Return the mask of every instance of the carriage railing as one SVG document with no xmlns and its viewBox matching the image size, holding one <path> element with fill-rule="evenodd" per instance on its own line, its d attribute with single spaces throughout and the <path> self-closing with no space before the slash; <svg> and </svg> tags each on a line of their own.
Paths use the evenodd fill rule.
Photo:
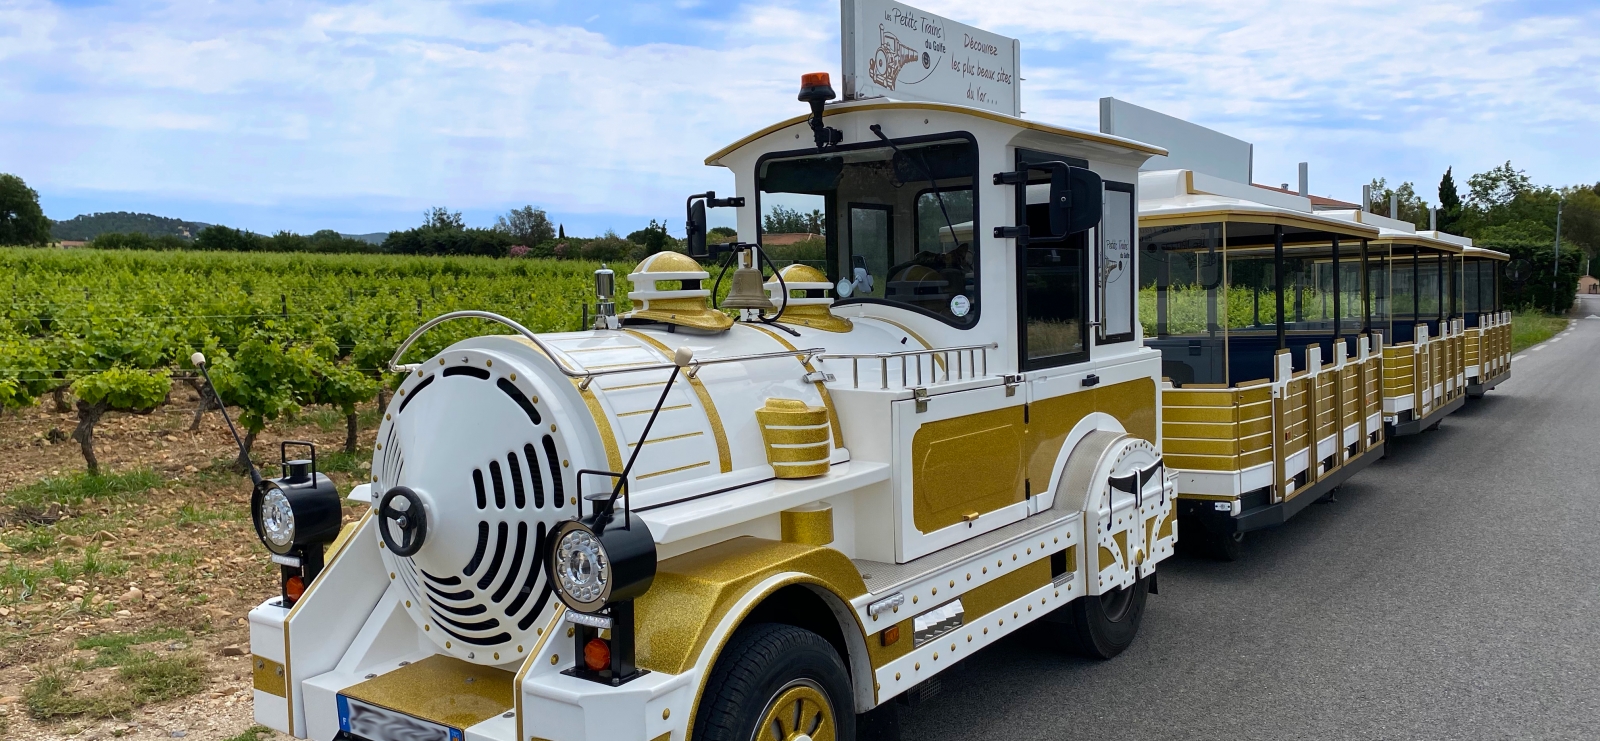
<svg viewBox="0 0 1600 741">
<path fill-rule="evenodd" d="M 881 353 L 843 353 L 818 355 L 819 361 L 850 360 L 852 388 L 861 388 L 861 363 L 876 364 L 880 377 L 880 390 L 889 390 L 897 365 L 899 370 L 900 389 L 979 378 L 989 375 L 987 365 L 987 351 L 998 347 L 998 343 L 990 343 Z"/>
</svg>

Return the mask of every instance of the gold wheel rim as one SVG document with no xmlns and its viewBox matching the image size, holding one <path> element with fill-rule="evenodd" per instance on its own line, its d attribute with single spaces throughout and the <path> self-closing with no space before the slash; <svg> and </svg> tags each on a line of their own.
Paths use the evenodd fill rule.
<svg viewBox="0 0 1600 741">
<path fill-rule="evenodd" d="M 762 714 L 762 719 L 753 736 L 754 741 L 836 741 L 836 725 L 830 700 L 820 686 L 810 680 L 795 680 L 779 691 Z"/>
</svg>

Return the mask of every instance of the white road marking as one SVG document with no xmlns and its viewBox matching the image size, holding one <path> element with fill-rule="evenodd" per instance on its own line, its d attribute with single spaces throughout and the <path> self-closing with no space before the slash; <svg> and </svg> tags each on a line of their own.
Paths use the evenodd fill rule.
<svg viewBox="0 0 1600 741">
<path fill-rule="evenodd" d="M 1527 359 L 1527 354 L 1521 354 L 1523 355 L 1518 355 L 1512 358 L 1513 362 L 1520 360 Z"/>
<path fill-rule="evenodd" d="M 1540 351 L 1545 349 L 1546 345 L 1541 344 L 1530 349 L 1530 351 Z"/>
<path fill-rule="evenodd" d="M 1562 341 L 1563 337 L 1559 336 L 1548 340 L 1552 343 Z"/>
</svg>

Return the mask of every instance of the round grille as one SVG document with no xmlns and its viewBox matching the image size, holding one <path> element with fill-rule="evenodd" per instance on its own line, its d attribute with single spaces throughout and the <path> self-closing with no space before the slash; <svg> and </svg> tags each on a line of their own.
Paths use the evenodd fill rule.
<svg viewBox="0 0 1600 741">
<path fill-rule="evenodd" d="M 544 569 L 545 537 L 555 524 L 576 514 L 564 475 L 565 449 L 524 370 L 497 353 L 450 351 L 443 366 L 435 359 L 407 379 L 378 438 L 381 446 L 374 454 L 376 494 L 402 484 L 415 490 L 427 501 L 428 535 L 419 552 L 406 559 L 382 549 L 385 565 L 408 594 L 407 608 L 432 640 L 452 654 L 480 664 L 497 664 L 520 660 L 536 641 L 535 627 L 544 625 L 556 603 Z"/>
</svg>

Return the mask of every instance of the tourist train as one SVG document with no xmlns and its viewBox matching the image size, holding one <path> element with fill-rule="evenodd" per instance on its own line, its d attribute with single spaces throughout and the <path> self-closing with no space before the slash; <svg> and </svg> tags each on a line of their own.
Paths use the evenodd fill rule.
<svg viewBox="0 0 1600 741">
<path fill-rule="evenodd" d="M 836 102 L 826 74 L 801 82 L 811 112 L 772 124 L 712 154 L 705 163 L 732 172 L 736 192 L 688 199 L 689 252 L 652 254 L 628 274 L 630 310 L 619 309 L 611 270 L 597 272 L 591 317 L 579 331 L 538 334 L 486 308 L 441 316 L 421 325 L 394 355 L 401 381 L 376 433 L 371 480 L 344 495 L 363 506 L 359 521 L 341 523 L 339 494 L 310 457 L 257 484 L 251 503 L 257 533 L 283 571 L 282 590 L 249 613 L 256 721 L 299 738 L 488 741 L 850 739 L 894 724 L 895 705 L 929 696 L 950 666 L 1032 623 L 1079 654 L 1110 659 L 1133 642 L 1161 565 L 1180 543 L 1233 559 L 1246 532 L 1281 524 L 1383 454 L 1396 437 L 1421 433 L 1510 375 L 1509 321 L 1498 291 L 1506 255 L 1359 209 L 1315 208 L 1310 198 L 1190 170 L 1149 167 L 1165 147 L 951 104 L 874 99 Z M 822 215 L 822 259 L 779 266 L 764 252 L 761 215 L 777 205 Z M 413 341 L 439 323 L 464 318 L 498 321 L 502 332 L 460 341 L 431 357 L 401 362 Z M 707 244 L 705 209 L 730 209 L 744 243 Z"/>
</svg>

